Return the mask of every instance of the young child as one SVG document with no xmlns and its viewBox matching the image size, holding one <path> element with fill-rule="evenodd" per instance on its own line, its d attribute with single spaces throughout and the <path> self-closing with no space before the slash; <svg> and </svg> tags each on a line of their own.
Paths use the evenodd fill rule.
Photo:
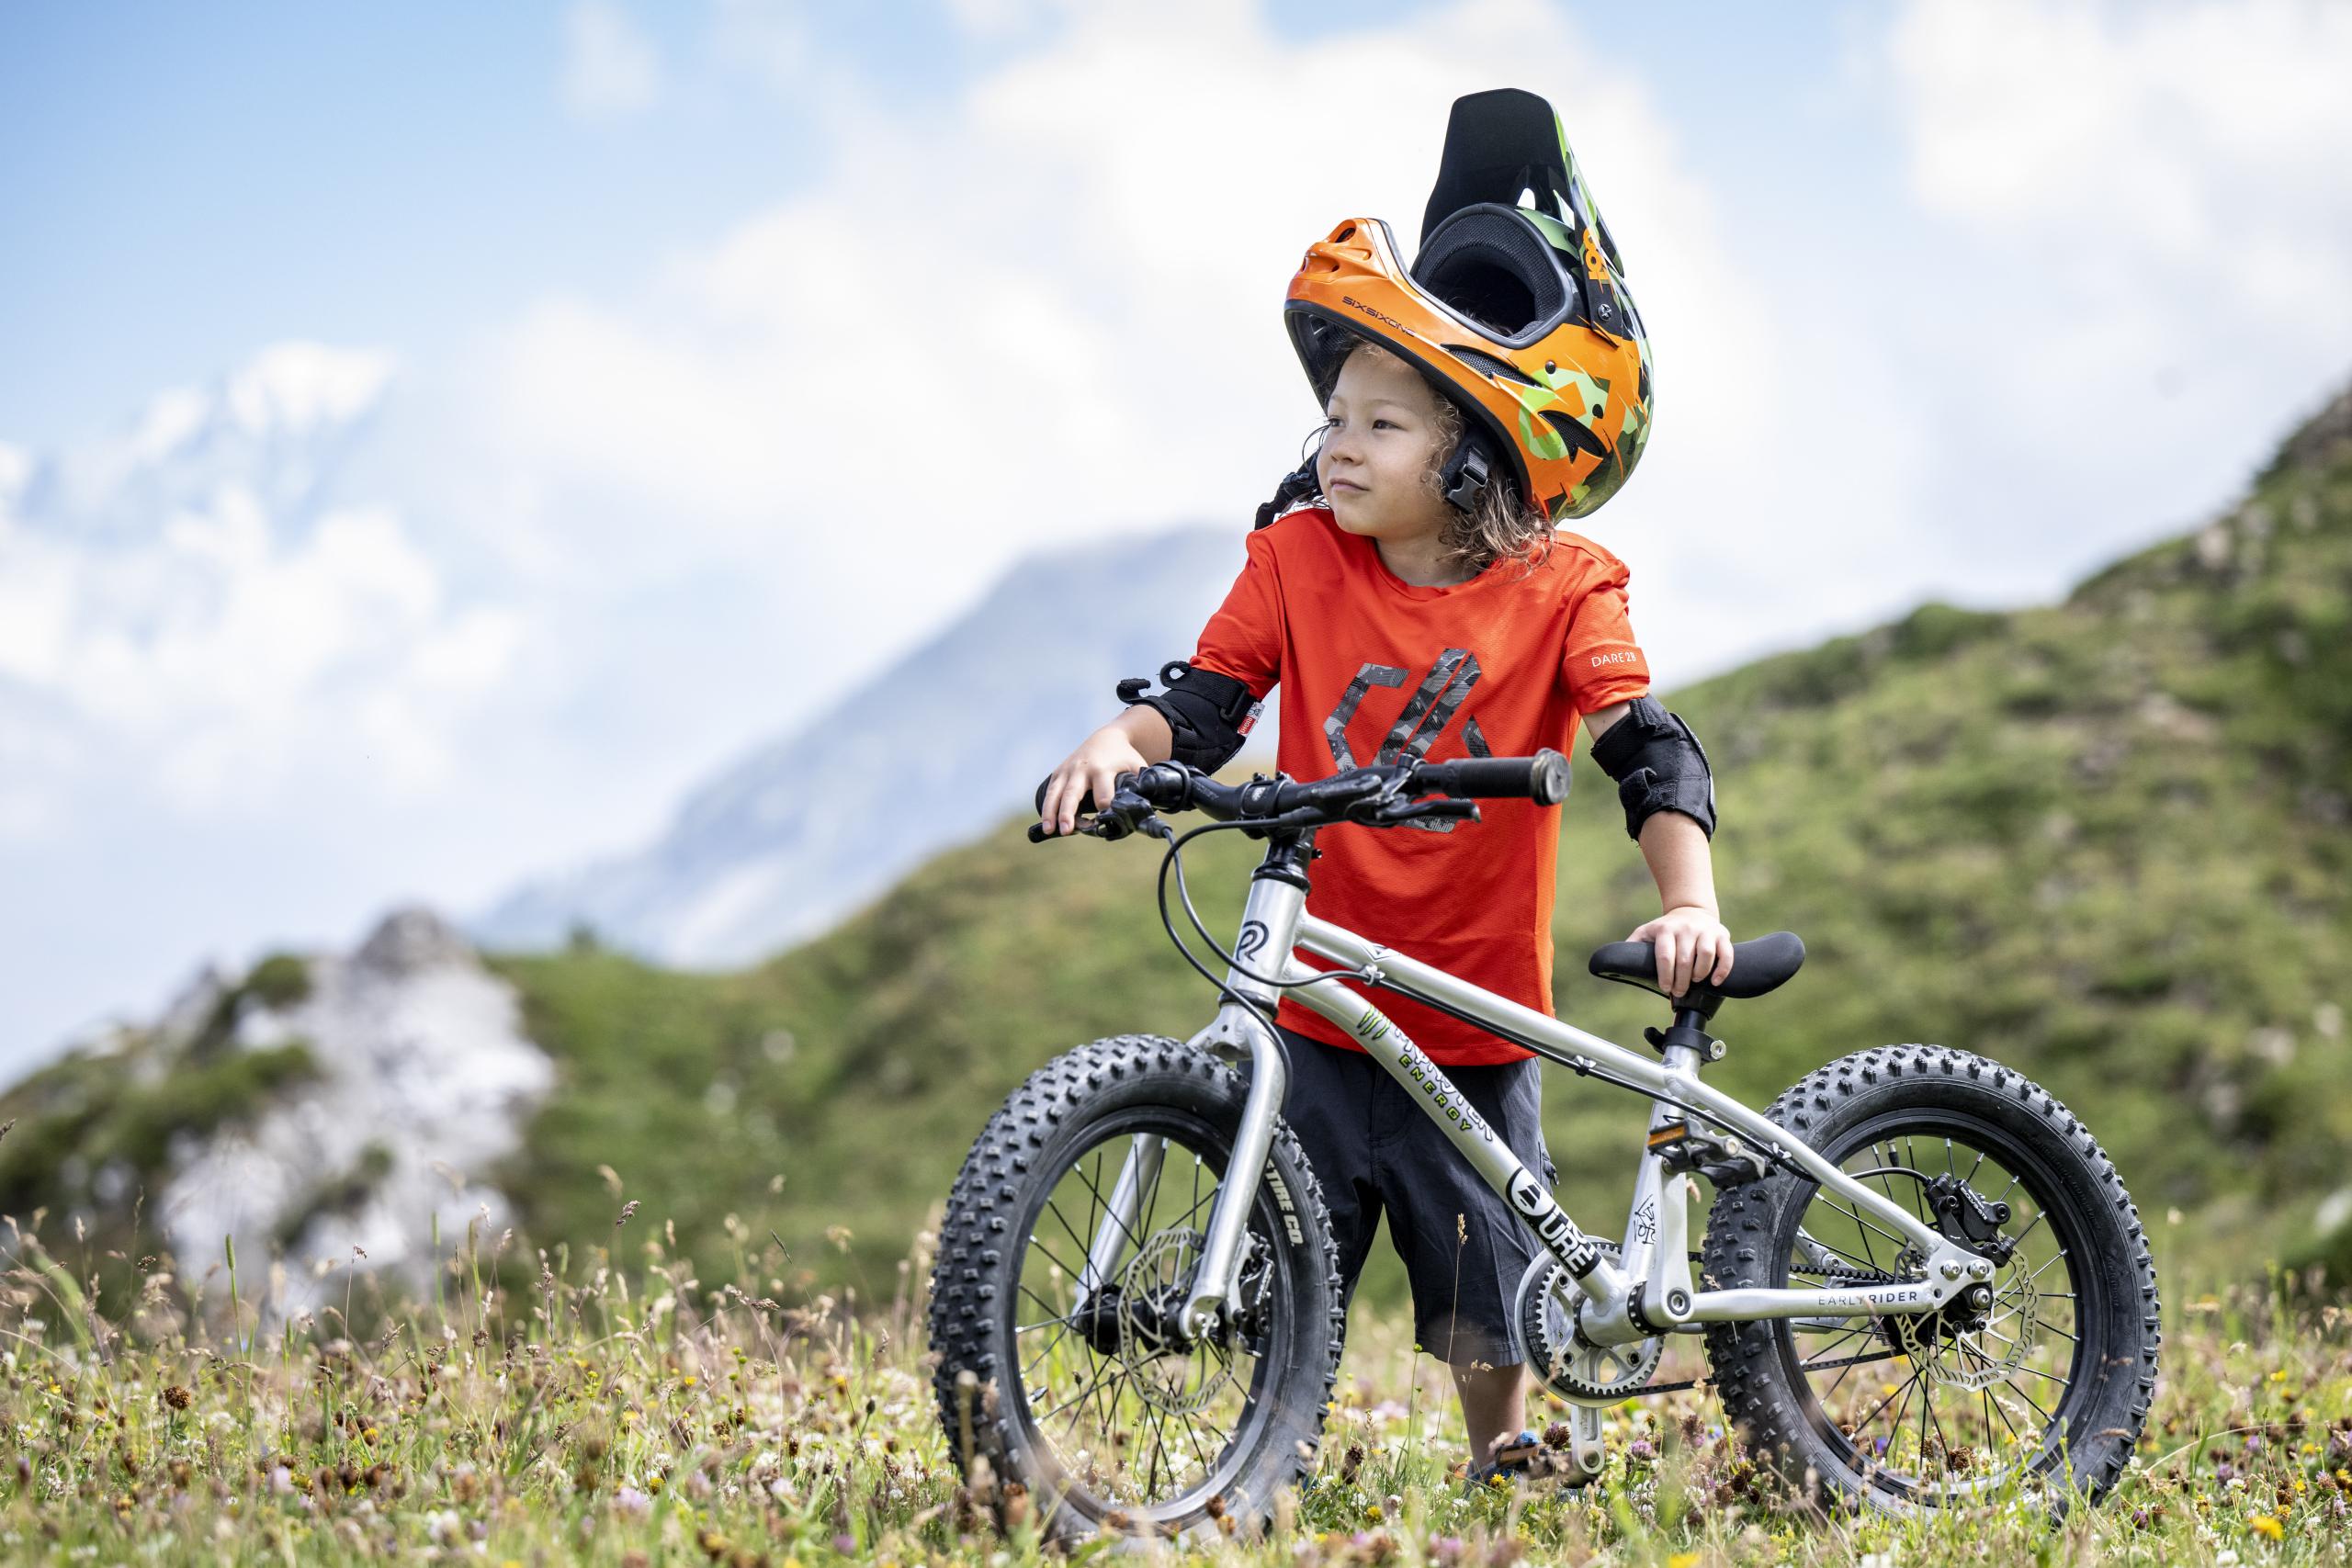
<svg viewBox="0 0 2352 1568">
<path fill-rule="evenodd" d="M 1582 722 L 1658 886 L 1663 912 L 1631 934 L 1656 944 L 1660 985 L 1670 993 L 1729 975 L 1732 942 L 1717 909 L 1709 858 L 1713 792 L 1690 730 L 1649 698 L 1647 665 L 1627 622 L 1625 567 L 1603 548 L 1554 524 L 1592 511 L 1624 480 L 1647 427 L 1647 346 L 1610 245 L 1547 106 L 1525 94 L 1499 92 L 1458 102 L 1419 258 L 1408 274 L 1377 220 L 1353 219 L 1309 251 L 1285 308 L 1292 336 L 1326 410 L 1319 446 L 1260 518 L 1242 573 L 1165 693 L 1144 698 L 1086 739 L 1052 773 L 1041 810 L 1048 831 L 1075 831 L 1081 798 L 1110 799 L 1117 774 L 1172 757 L 1214 769 L 1238 750 L 1244 713 L 1281 686 L 1280 771 L 1307 780 L 1373 761 L 1566 751 Z M 1533 1252 L 1526 1232 L 1395 1080 L 1339 1028 L 1286 996 L 1276 1017 L 1292 1068 L 1283 1113 L 1319 1178 L 1351 1297 L 1383 1210 L 1411 1281 L 1418 1343 L 1452 1368 L 1477 1476 L 1522 1466 L 1534 1443 L 1523 1422 L 1531 1382 L 1510 1348 L 1510 1301 Z M 1486 800 L 1481 821 L 1335 828 L 1319 835 L 1308 910 L 1523 1004 L 1549 1013 L 1557 813 L 1528 801 Z M 1541 1134 L 1539 1066 L 1532 1053 L 1390 991 L 1368 997 L 1422 1046 L 1529 1168 L 1557 1179 Z M 1523 188 L 1554 199 L 1551 212 L 1510 205 Z"/>
</svg>

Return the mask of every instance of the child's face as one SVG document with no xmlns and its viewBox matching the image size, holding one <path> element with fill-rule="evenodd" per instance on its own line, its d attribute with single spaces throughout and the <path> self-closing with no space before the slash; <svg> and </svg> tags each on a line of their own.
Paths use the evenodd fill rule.
<svg viewBox="0 0 2352 1568">
<path fill-rule="evenodd" d="M 1337 524 L 1349 533 L 1398 541 L 1436 535 L 1445 522 L 1446 507 L 1426 478 L 1441 455 L 1437 396 L 1419 374 L 1398 357 L 1377 349 L 1360 349 L 1344 361 L 1327 407 L 1328 423 L 1317 458 L 1317 475 Z"/>
</svg>

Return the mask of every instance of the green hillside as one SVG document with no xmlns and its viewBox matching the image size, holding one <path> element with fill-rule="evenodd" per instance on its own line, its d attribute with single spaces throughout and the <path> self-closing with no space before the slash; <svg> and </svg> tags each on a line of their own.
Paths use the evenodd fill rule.
<svg viewBox="0 0 2352 1568">
<path fill-rule="evenodd" d="M 1721 1082 L 1760 1103 L 1823 1060 L 1884 1041 L 1934 1040 L 1996 1056 L 2042 1081 L 2082 1113 L 2110 1150 L 2153 1226 L 2167 1269 L 2256 1270 L 2275 1256 L 2333 1256 L 2352 1279 L 2352 1238 L 2319 1236 L 2316 1215 L 2352 1178 L 2352 396 L 2290 440 L 2244 504 L 2204 529 L 2113 564 L 2055 606 L 1990 615 L 1931 604 L 1873 632 L 1756 663 L 1672 696 L 1710 746 L 1724 818 L 1714 856 L 1725 915 L 1736 937 L 1794 929 L 1812 953 L 1804 975 L 1771 998 L 1726 1009 Z M 905 1284 L 899 1267 L 987 1115 L 1023 1077 L 1061 1048 L 1114 1032 L 1191 1032 L 1209 1017 L 1212 995 L 1167 946 L 1151 898 L 1159 850 L 1148 841 L 1027 844 L 1022 819 L 932 862 L 834 932 L 742 974 L 673 974 L 592 946 L 496 963 L 524 993 L 528 1030 L 558 1060 L 562 1081 L 506 1169 L 479 1172 L 514 1197 L 524 1235 L 543 1245 L 611 1240 L 617 1201 L 607 1168 L 714 1280 L 749 1258 L 775 1293 L 842 1290 L 886 1301 Z M 119 1203 L 96 1199 L 87 1175 L 125 1148 L 147 1188 L 170 1131 L 231 1117 L 267 1082 L 194 1062 L 193 1098 L 154 1088 L 116 1105 L 120 1072 L 72 1058 L 0 1098 L 0 1190 L 19 1216 L 40 1203 L 95 1215 L 94 1251 L 121 1245 Z M 1654 889 L 1599 773 L 1583 761 L 1565 823 L 1557 907 L 1558 1006 L 1577 1022 L 1623 1041 L 1660 1018 L 1654 998 L 1584 976 L 1583 955 L 1656 912 Z M 1614 1230 L 1643 1119 L 1635 1100 L 1562 1074 L 1546 1095 L 1552 1145 L 1570 1208 L 1594 1228 Z M 1253 856 L 1238 835 L 1214 835 L 1187 854 L 1193 889 L 1212 924 L 1229 931 Z M 1402 1279 L 1377 1262 L 1365 1298 L 1392 1300 Z"/>
</svg>

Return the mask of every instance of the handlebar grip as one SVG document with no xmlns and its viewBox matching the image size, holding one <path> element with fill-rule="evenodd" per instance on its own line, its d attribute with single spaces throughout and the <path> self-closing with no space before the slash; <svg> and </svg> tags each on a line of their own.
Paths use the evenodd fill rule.
<svg viewBox="0 0 2352 1568">
<path fill-rule="evenodd" d="M 1555 750 L 1545 748 L 1531 758 L 1467 758 L 1434 763 L 1423 762 L 1417 765 L 1413 782 L 1419 790 L 1465 798 L 1527 798 L 1541 806 L 1555 806 L 1567 797 L 1573 778 L 1567 758 Z"/>
<path fill-rule="evenodd" d="M 1033 809 L 1042 816 L 1044 801 L 1052 780 L 1048 778 L 1040 782 L 1035 794 Z M 1090 788 L 1082 796 L 1077 807 L 1078 812 L 1084 815 L 1092 815 L 1097 809 Z"/>
</svg>

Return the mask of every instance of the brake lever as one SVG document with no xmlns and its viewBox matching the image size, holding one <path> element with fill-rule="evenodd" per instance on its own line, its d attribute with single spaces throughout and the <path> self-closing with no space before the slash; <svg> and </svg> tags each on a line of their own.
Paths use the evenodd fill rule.
<svg viewBox="0 0 2352 1568">
<path fill-rule="evenodd" d="M 1171 829 L 1155 814 L 1150 802 L 1125 789 L 1115 794 L 1109 807 L 1096 811 L 1083 823 L 1075 827 L 1069 834 L 1048 833 L 1041 823 L 1031 823 L 1027 834 L 1030 843 L 1042 843 L 1062 838 L 1084 835 L 1113 842 L 1136 830 L 1159 839 L 1171 836 Z"/>
<path fill-rule="evenodd" d="M 1151 836 L 1159 836 L 1148 824 L 1156 824 L 1164 833 L 1166 825 L 1159 822 L 1149 801 L 1127 789 L 1121 789 L 1115 793 L 1108 807 L 1096 812 L 1089 824 L 1079 830 L 1109 841 L 1114 841 L 1137 830 Z"/>
</svg>

